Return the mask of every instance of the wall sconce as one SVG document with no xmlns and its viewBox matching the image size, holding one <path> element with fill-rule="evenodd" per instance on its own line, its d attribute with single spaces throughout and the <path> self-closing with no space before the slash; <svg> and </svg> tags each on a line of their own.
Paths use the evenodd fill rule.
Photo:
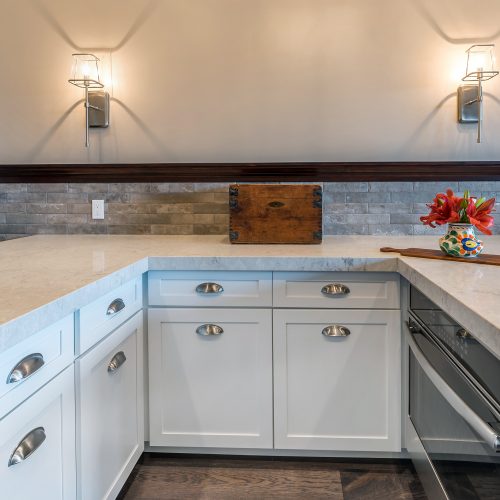
<svg viewBox="0 0 500 500">
<path fill-rule="evenodd" d="M 105 86 L 100 82 L 99 67 L 99 58 L 92 54 L 76 53 L 73 56 L 73 65 L 71 77 L 68 82 L 78 87 L 85 89 L 85 100 L 84 104 L 85 110 L 86 123 L 85 130 L 85 147 L 89 147 L 89 127 L 109 127 L 109 95 L 106 91 L 98 90 L 89 91 L 89 89 L 101 89 Z"/>
<path fill-rule="evenodd" d="M 466 74 L 461 80 L 467 82 L 478 82 L 475 85 L 467 84 L 458 87 L 458 121 L 461 123 L 477 123 L 477 143 L 481 143 L 483 104 L 482 82 L 490 79 L 500 74 L 495 69 L 494 44 L 489 44 L 485 45 L 474 45 L 467 49 L 467 59 Z"/>
</svg>

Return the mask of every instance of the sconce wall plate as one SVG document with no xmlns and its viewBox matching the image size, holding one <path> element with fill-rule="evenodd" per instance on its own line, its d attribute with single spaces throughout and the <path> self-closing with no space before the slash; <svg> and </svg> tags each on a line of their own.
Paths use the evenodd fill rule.
<svg viewBox="0 0 500 500">
<path fill-rule="evenodd" d="M 93 91 L 88 93 L 89 105 L 89 127 L 94 127 L 105 128 L 109 126 L 109 93 L 102 91 Z"/>
<path fill-rule="evenodd" d="M 478 85 L 462 85 L 458 87 L 458 119 L 459 123 L 477 123 L 479 119 L 479 103 L 477 99 L 478 97 Z"/>
</svg>

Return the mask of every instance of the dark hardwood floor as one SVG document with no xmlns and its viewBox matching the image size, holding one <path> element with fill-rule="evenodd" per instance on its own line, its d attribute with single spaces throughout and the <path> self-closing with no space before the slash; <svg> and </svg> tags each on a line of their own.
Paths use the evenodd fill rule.
<svg viewBox="0 0 500 500">
<path fill-rule="evenodd" d="M 364 460 L 348 461 L 333 459 L 306 459 L 194 456 L 179 456 L 145 453 L 117 498 L 121 500 L 185 499 L 222 500 L 307 499 L 364 500 L 422 500 L 427 499 L 410 461 L 394 460 Z"/>
</svg>

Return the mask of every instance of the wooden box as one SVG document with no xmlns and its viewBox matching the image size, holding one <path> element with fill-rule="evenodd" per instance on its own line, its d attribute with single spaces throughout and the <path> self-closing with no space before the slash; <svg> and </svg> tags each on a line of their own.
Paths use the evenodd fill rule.
<svg viewBox="0 0 500 500">
<path fill-rule="evenodd" d="M 318 244 L 322 242 L 322 188 L 318 185 L 247 184 L 241 185 L 235 184 L 230 186 L 229 190 L 230 216 L 230 229 L 229 234 L 230 242 L 236 244 Z"/>
</svg>

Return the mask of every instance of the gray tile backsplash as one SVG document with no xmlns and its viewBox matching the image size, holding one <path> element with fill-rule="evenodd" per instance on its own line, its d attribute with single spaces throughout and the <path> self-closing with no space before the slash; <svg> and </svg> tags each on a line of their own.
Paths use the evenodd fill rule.
<svg viewBox="0 0 500 500">
<path fill-rule="evenodd" d="M 159 235 L 214 234 L 227 234 L 229 222 L 227 184 L 201 183 L 159 183 L 55 184 L 0 184 L 0 240 L 9 239 L 34 234 L 155 234 Z M 449 187 L 458 192 L 468 188 L 476 196 L 494 196 L 500 201 L 500 181 L 482 181 L 478 182 L 403 182 L 390 183 L 378 182 L 323 183 L 324 235 L 371 234 L 380 235 L 439 234 L 443 229 L 433 229 L 421 224 L 418 218 L 427 211 L 426 203 L 430 203 L 436 192 L 445 190 Z M 106 203 L 105 220 L 91 220 L 91 203 L 92 199 L 104 199 Z M 500 234 L 500 203 L 497 203 L 497 224 L 493 229 L 494 234 Z"/>
</svg>

